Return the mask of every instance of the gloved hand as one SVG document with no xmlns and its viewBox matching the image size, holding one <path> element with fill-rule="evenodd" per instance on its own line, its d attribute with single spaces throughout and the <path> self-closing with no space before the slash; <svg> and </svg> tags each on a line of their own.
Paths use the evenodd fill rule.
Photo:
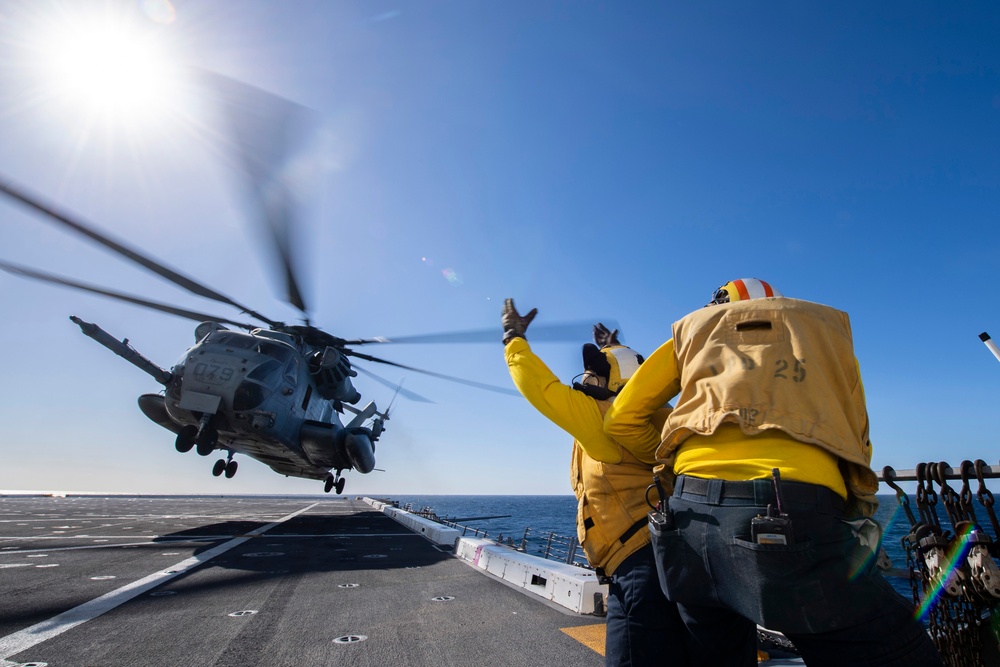
<svg viewBox="0 0 1000 667">
<path fill-rule="evenodd" d="M 593 328 L 593 334 L 595 343 L 602 349 L 609 346 L 616 345 L 621 345 L 617 337 L 618 333 L 617 329 L 610 331 L 601 323 L 596 323 Z"/>
<path fill-rule="evenodd" d="M 525 338 L 525 331 L 531 322 L 537 314 L 537 308 L 534 308 L 524 316 L 521 316 L 516 309 L 512 298 L 506 298 L 502 312 L 503 342 L 506 345 L 512 339 L 516 337 Z"/>
</svg>

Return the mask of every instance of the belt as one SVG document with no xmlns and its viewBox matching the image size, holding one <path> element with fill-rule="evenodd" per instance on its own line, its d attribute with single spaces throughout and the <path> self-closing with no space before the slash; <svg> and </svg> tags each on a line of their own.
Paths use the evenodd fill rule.
<svg viewBox="0 0 1000 667">
<path fill-rule="evenodd" d="M 755 504 L 762 506 L 775 501 L 773 480 L 769 479 L 762 479 L 735 481 L 702 478 L 684 475 L 680 475 L 675 479 L 674 496 L 694 496 L 704 498 L 711 503 L 718 503 L 725 499 L 755 500 Z M 814 505 L 833 511 L 842 512 L 845 507 L 845 501 L 835 492 L 825 486 L 791 481 L 784 481 L 780 484 L 782 503 Z"/>
</svg>

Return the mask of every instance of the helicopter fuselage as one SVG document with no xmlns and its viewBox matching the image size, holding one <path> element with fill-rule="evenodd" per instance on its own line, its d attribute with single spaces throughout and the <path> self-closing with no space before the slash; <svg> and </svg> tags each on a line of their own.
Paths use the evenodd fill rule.
<svg viewBox="0 0 1000 667">
<path fill-rule="evenodd" d="M 286 333 L 261 329 L 248 333 L 226 330 L 218 327 L 189 349 L 171 370 L 172 379 L 166 390 L 165 409 L 172 421 L 184 427 L 203 429 L 205 422 L 218 436 L 217 447 L 246 454 L 267 464 L 282 474 L 319 479 L 327 478 L 330 469 L 356 469 L 364 474 L 374 469 L 374 448 L 371 430 L 352 422 L 346 430 L 337 413 L 344 401 L 356 401 L 361 397 L 349 381 L 350 369 L 345 360 L 332 359 L 332 364 L 341 361 L 339 371 L 331 374 L 328 361 L 335 350 L 319 350 Z"/>
<path fill-rule="evenodd" d="M 198 453 L 207 456 L 217 449 L 228 451 L 228 461 L 217 461 L 215 474 L 235 475 L 232 457 L 236 452 L 247 455 L 288 476 L 327 480 L 328 491 L 336 484 L 339 493 L 343 488 L 340 472 L 353 469 L 365 474 L 375 469 L 374 444 L 384 427 L 384 415 L 379 414 L 374 403 L 367 404 L 347 426 L 339 419 L 345 403 L 358 402 L 360 395 L 349 380 L 355 373 L 345 357 L 332 347 L 318 348 L 287 332 L 259 329 L 247 333 L 230 330 L 215 322 L 205 322 L 196 329 L 196 342 L 167 373 L 137 353 L 126 341 L 118 341 L 95 324 L 73 318 L 86 334 L 154 377 L 167 388 L 160 394 L 145 394 L 139 397 L 139 407 L 152 421 L 177 434 L 176 448 L 183 453 L 197 446 Z M 371 418 L 370 428 L 362 424 Z"/>
</svg>

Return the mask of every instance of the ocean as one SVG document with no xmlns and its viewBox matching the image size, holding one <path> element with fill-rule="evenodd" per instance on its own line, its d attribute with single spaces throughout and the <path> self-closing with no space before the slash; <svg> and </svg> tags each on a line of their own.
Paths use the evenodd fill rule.
<svg viewBox="0 0 1000 667">
<path fill-rule="evenodd" d="M 451 520 L 472 530 L 477 529 L 491 538 L 520 545 L 524 540 L 526 552 L 534 555 L 545 556 L 547 550 L 551 558 L 561 560 L 568 559 L 569 540 L 576 535 L 576 498 L 570 495 L 502 496 L 459 495 L 401 495 L 387 497 L 405 507 L 408 503 L 414 513 L 426 508 L 432 510 L 439 518 Z M 894 494 L 879 494 L 880 507 L 874 518 L 883 526 L 883 547 L 890 558 L 894 570 L 906 571 L 906 556 L 900 540 L 910 532 L 910 525 Z M 888 580 L 907 599 L 912 598 L 908 579 L 892 576 Z M 950 528 L 947 518 L 939 502 L 938 513 L 942 525 L 946 530 Z M 578 548 L 571 560 L 578 562 L 585 560 Z M 918 516 L 915 498 L 910 496 L 910 505 L 914 515 Z M 499 515 L 503 518 L 478 518 Z M 984 522 L 985 514 L 981 512 L 980 521 Z M 982 523 L 988 532 L 988 523 Z"/>
</svg>

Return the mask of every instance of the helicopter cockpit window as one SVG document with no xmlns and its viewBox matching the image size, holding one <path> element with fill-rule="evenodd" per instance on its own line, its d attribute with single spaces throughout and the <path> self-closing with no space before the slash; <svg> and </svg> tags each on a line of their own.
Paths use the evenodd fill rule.
<svg viewBox="0 0 1000 667">
<path fill-rule="evenodd" d="M 280 344 L 268 342 L 259 342 L 256 348 L 257 352 L 266 355 L 283 363 L 291 357 L 293 352 L 291 348 Z"/>
<path fill-rule="evenodd" d="M 281 364 L 277 361 L 272 359 L 263 363 L 248 374 L 248 378 L 264 384 L 269 384 L 271 380 L 275 377 L 280 370 Z"/>
<path fill-rule="evenodd" d="M 234 393 L 232 410 L 239 412 L 253 409 L 260 405 L 264 400 L 266 396 L 265 388 L 258 384 L 248 381 L 243 381 Z"/>
<path fill-rule="evenodd" d="M 210 333 L 204 340 L 204 344 L 212 344 L 235 348 L 249 349 L 255 345 L 256 341 L 253 337 L 236 333 L 223 331 Z"/>
</svg>

